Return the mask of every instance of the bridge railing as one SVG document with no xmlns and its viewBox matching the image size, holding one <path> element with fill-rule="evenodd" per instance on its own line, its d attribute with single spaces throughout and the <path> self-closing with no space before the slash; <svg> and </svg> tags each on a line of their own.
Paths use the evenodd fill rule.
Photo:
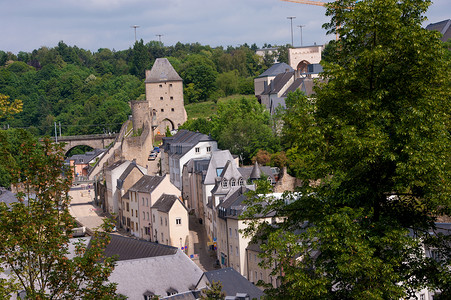
<svg viewBox="0 0 451 300">
<path fill-rule="evenodd" d="M 102 138 L 107 139 L 112 139 L 117 137 L 119 135 L 116 133 L 111 133 L 107 134 L 95 134 L 87 135 L 67 136 L 61 136 L 57 138 L 57 141 L 60 142 L 70 141 L 77 140 L 81 140 L 100 139 Z M 51 137 L 51 140 L 55 141 L 55 137 Z"/>
</svg>

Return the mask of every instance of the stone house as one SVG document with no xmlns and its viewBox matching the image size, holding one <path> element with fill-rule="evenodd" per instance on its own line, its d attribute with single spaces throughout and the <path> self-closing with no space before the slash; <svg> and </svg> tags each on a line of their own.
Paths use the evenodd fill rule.
<svg viewBox="0 0 451 300">
<path fill-rule="evenodd" d="M 129 197 L 124 197 L 129 189 L 143 176 L 147 174 L 147 169 L 140 167 L 134 162 L 132 162 L 121 175 L 118 179 L 116 187 L 118 189 L 119 199 L 119 212 L 118 217 L 119 223 L 119 227 L 124 228 L 128 231 L 132 228 L 130 227 L 131 213 L 129 208 L 130 206 Z"/>
<path fill-rule="evenodd" d="M 105 168 L 104 171 L 106 189 L 105 206 L 104 211 L 110 214 L 119 214 L 119 205 L 121 196 L 120 191 L 117 187 L 118 180 L 131 163 L 135 163 L 131 161 L 120 160 Z M 146 168 L 135 165 L 140 169 L 143 174 L 147 174 Z"/>
<path fill-rule="evenodd" d="M 181 196 L 180 191 L 172 184 L 167 176 L 153 176 L 145 175 L 140 178 L 133 186 L 129 188 L 127 193 L 123 197 L 123 202 L 130 205 L 124 208 L 124 214 L 130 212 L 130 219 L 125 219 L 126 228 L 129 228 L 131 234 L 142 239 L 150 241 L 152 232 L 151 208 L 163 194 L 170 194 L 179 197 Z"/>
<path fill-rule="evenodd" d="M 170 180 L 178 189 L 182 190 L 182 167 L 190 160 L 196 158 L 209 158 L 212 152 L 217 150 L 217 142 L 207 135 L 197 132 L 193 132 L 186 130 L 179 130 L 175 136 L 163 138 L 163 145 L 159 148 L 163 150 L 161 154 L 161 164 L 162 174 L 170 174 Z"/>
<path fill-rule="evenodd" d="M 151 215 L 152 213 L 151 224 L 152 232 L 151 241 L 175 247 L 177 247 L 182 250 L 185 250 L 188 244 L 189 229 L 188 222 L 188 211 L 186 207 L 180 199 L 180 198 L 175 195 L 162 194 L 160 197 L 151 208 Z"/>
</svg>

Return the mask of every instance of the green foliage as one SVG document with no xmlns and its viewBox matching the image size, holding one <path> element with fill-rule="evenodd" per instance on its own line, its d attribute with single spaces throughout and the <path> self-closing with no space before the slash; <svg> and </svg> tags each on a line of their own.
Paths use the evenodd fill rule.
<svg viewBox="0 0 451 300">
<path fill-rule="evenodd" d="M 242 99 L 231 100 L 219 103 L 217 114 L 211 117 L 212 129 L 211 133 L 213 138 L 218 141 L 219 148 L 225 149 L 229 149 L 231 153 L 241 156 L 245 163 L 250 163 L 252 157 L 256 154 L 259 149 L 265 149 L 272 152 L 278 150 L 279 143 L 273 132 L 271 125 L 271 118 L 269 112 L 255 99 L 240 98 Z"/>
<path fill-rule="evenodd" d="M 0 231 L 2 238 L 0 242 L 0 254 L 1 272 L 6 271 L 7 277 L 0 282 L 1 298 L 9 298 L 9 293 L 16 294 L 20 291 L 25 291 L 28 299 L 67 299 L 71 298 L 98 299 L 115 299 L 115 285 L 106 282 L 114 267 L 114 260 L 103 257 L 103 250 L 109 241 L 109 234 L 96 232 L 88 248 L 81 242 L 75 243 L 76 253 L 75 258 L 68 258 L 71 230 L 74 223 L 69 211 L 70 200 L 68 193 L 72 180 L 69 167 L 64 164 L 62 146 L 53 144 L 47 138 L 40 142 L 23 131 L 17 131 L 13 134 L 2 131 L 0 141 L 1 160 L 0 166 L 9 173 L 9 178 L 17 192 L 17 202 L 9 205 L 0 202 L 0 220 L 2 224 Z M 111 229 L 110 224 L 103 229 L 107 231 Z"/>
<path fill-rule="evenodd" d="M 203 290 L 202 291 L 201 300 L 224 300 L 226 295 L 222 290 L 222 286 L 221 282 L 217 281 L 219 282 L 212 281 L 212 283 L 211 284 L 207 283 L 207 288 Z"/>
<path fill-rule="evenodd" d="M 172 135 L 170 128 L 168 126 L 166 127 L 165 136 L 167 137 L 171 137 Z"/>
<path fill-rule="evenodd" d="M 310 100 L 300 93 L 291 93 L 286 102 L 282 143 L 286 150 L 290 171 L 305 183 L 296 194 L 286 194 L 282 200 L 261 196 L 270 191 L 263 183 L 251 194 L 246 219 L 256 215 L 274 214 L 285 221 L 272 226 L 252 220 L 247 234 L 257 234 L 263 241 L 264 265 L 273 269 L 273 276 L 280 276 L 281 287 L 267 290 L 269 296 L 274 298 L 345 299 L 396 299 L 413 297 L 415 291 L 425 288 L 440 291 L 443 298 L 449 298 L 451 294 L 449 282 L 451 261 L 450 236 L 428 233 L 436 231 L 438 216 L 451 215 L 449 170 L 450 136 L 449 125 L 450 63 L 437 34 L 421 28 L 422 16 L 431 2 L 383 0 L 359 1 L 341 0 L 328 7 L 327 14 L 333 18 L 325 27 L 333 34 L 337 29 L 341 39 L 328 49 L 327 61 L 323 61 L 324 75 L 328 80 L 316 89 L 316 99 Z M 437 250 L 443 255 L 437 260 L 424 256 L 424 248 Z"/>
</svg>

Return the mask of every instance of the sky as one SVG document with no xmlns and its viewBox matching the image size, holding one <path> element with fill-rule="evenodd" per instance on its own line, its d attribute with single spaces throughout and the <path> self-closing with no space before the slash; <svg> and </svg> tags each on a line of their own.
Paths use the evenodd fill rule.
<svg viewBox="0 0 451 300">
<path fill-rule="evenodd" d="M 321 25 L 329 21 L 325 14 L 325 7 L 298 4 L 276 0 L 94 0 L 0 0 L 0 50 L 12 52 L 16 54 L 20 51 L 30 52 L 43 46 L 54 47 L 62 40 L 67 44 L 95 52 L 100 48 L 123 50 L 133 46 L 135 39 L 133 25 L 141 26 L 136 29 L 137 40 L 143 39 L 144 43 L 161 38 L 164 45 L 169 46 L 178 43 L 193 43 L 198 42 L 203 45 L 218 46 L 236 46 L 246 43 L 250 45 L 256 43 L 259 48 L 265 44 L 282 45 L 291 43 L 291 25 L 288 17 L 293 15 L 293 34 L 294 46 L 301 46 L 301 24 L 303 45 L 322 44 L 336 37 L 327 35 Z M 451 18 L 451 0 L 435 0 L 426 15 L 428 19 L 423 25 L 437 22 Z"/>
</svg>

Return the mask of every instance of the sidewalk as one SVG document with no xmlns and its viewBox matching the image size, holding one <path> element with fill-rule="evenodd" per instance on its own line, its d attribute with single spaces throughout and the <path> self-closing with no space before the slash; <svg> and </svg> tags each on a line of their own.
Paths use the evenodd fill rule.
<svg viewBox="0 0 451 300">
<path fill-rule="evenodd" d="M 100 207 L 98 207 L 93 204 L 94 192 L 92 188 L 88 190 L 87 185 L 83 185 L 71 188 L 68 194 L 72 197 L 71 204 L 69 210 L 71 215 L 80 223 L 84 226 L 92 230 L 96 229 L 103 224 L 104 217 L 101 216 L 102 211 Z"/>
</svg>

